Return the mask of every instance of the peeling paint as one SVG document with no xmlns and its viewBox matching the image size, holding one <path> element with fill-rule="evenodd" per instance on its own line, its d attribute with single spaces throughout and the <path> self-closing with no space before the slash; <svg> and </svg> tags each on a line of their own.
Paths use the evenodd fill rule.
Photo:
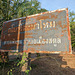
<svg viewBox="0 0 75 75">
<path fill-rule="evenodd" d="M 45 12 L 38 14 L 33 15 L 21 18 L 8 21 L 4 22 L 3 25 L 4 23 L 1 35 L 2 44 L 1 42 L 2 48 L 3 49 L 6 51 L 10 51 L 25 52 L 23 51 L 27 52 L 36 53 L 36 52 L 38 53 L 42 52 L 40 53 L 48 53 L 52 52 L 50 53 L 57 52 L 69 52 L 73 51 L 71 49 L 71 40 L 69 24 L 68 9 L 67 8 L 61 9 L 60 9 L 52 11 Z M 49 39 L 53 38 L 52 39 L 52 40 Z"/>
</svg>

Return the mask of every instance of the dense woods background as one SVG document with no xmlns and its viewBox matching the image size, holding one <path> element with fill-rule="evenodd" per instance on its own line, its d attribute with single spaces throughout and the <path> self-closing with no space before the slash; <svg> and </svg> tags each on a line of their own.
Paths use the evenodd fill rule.
<svg viewBox="0 0 75 75">
<path fill-rule="evenodd" d="M 2 25 L 4 21 L 6 21 L 17 18 L 23 17 L 34 14 L 47 11 L 46 9 L 41 8 L 41 3 L 37 1 L 39 0 L 0 0 L 0 37 L 1 35 Z M 71 11 L 69 13 L 70 23 L 71 35 L 72 47 L 72 48 L 75 52 L 75 12 Z"/>
</svg>

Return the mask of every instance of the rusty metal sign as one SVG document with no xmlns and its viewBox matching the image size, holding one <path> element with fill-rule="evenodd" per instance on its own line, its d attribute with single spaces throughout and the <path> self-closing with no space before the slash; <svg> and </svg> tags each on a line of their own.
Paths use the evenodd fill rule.
<svg viewBox="0 0 75 75">
<path fill-rule="evenodd" d="M 29 16 L 21 18 L 8 21 L 4 22 L 2 33 L 2 38 L 1 36 L 2 44 L 1 42 L 2 49 L 7 50 L 5 51 L 21 52 L 25 51 L 26 52 L 37 53 L 35 52 L 39 53 L 43 53 L 56 52 L 70 52 L 71 54 L 71 42 L 70 33 L 69 24 L 68 9 L 66 8 L 62 9 L 60 9 L 52 11 L 50 11 L 42 13 Z"/>
</svg>

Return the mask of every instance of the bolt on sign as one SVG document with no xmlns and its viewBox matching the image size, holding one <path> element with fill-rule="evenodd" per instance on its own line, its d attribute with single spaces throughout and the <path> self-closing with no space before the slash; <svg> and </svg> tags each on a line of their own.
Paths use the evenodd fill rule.
<svg viewBox="0 0 75 75">
<path fill-rule="evenodd" d="M 16 19 L 4 22 L 1 36 L 1 46 L 4 51 L 22 52 L 41 53 L 57 52 L 67 52 L 71 53 L 71 40 L 70 33 L 69 22 L 68 9 L 66 8 L 62 8 L 64 9 L 60 9 L 52 11 L 44 12 L 42 13 L 29 16 Z"/>
</svg>

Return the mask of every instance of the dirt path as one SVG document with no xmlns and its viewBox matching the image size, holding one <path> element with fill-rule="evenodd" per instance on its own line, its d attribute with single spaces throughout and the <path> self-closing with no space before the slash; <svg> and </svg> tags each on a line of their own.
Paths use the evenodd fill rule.
<svg viewBox="0 0 75 75">
<path fill-rule="evenodd" d="M 75 55 L 43 55 L 45 56 L 41 56 L 36 59 L 35 57 L 34 61 L 33 59 L 31 63 L 32 68 L 32 72 L 31 70 L 30 75 L 75 75 Z"/>
<path fill-rule="evenodd" d="M 75 75 L 75 55 L 73 54 L 69 55 L 65 55 L 51 54 L 39 54 L 41 55 L 37 54 L 31 54 L 31 64 L 32 70 L 31 70 L 29 75 Z M 11 62 L 7 64 L 6 65 L 4 69 L 4 72 L 1 67 L 0 68 L 0 75 L 2 75 L 4 73 L 4 75 L 7 75 L 7 72 L 13 67 L 16 69 L 13 71 L 13 75 L 21 75 L 20 71 L 18 69 L 20 68 L 16 66 L 13 66 L 15 62 L 16 61 L 12 62 Z"/>
</svg>

